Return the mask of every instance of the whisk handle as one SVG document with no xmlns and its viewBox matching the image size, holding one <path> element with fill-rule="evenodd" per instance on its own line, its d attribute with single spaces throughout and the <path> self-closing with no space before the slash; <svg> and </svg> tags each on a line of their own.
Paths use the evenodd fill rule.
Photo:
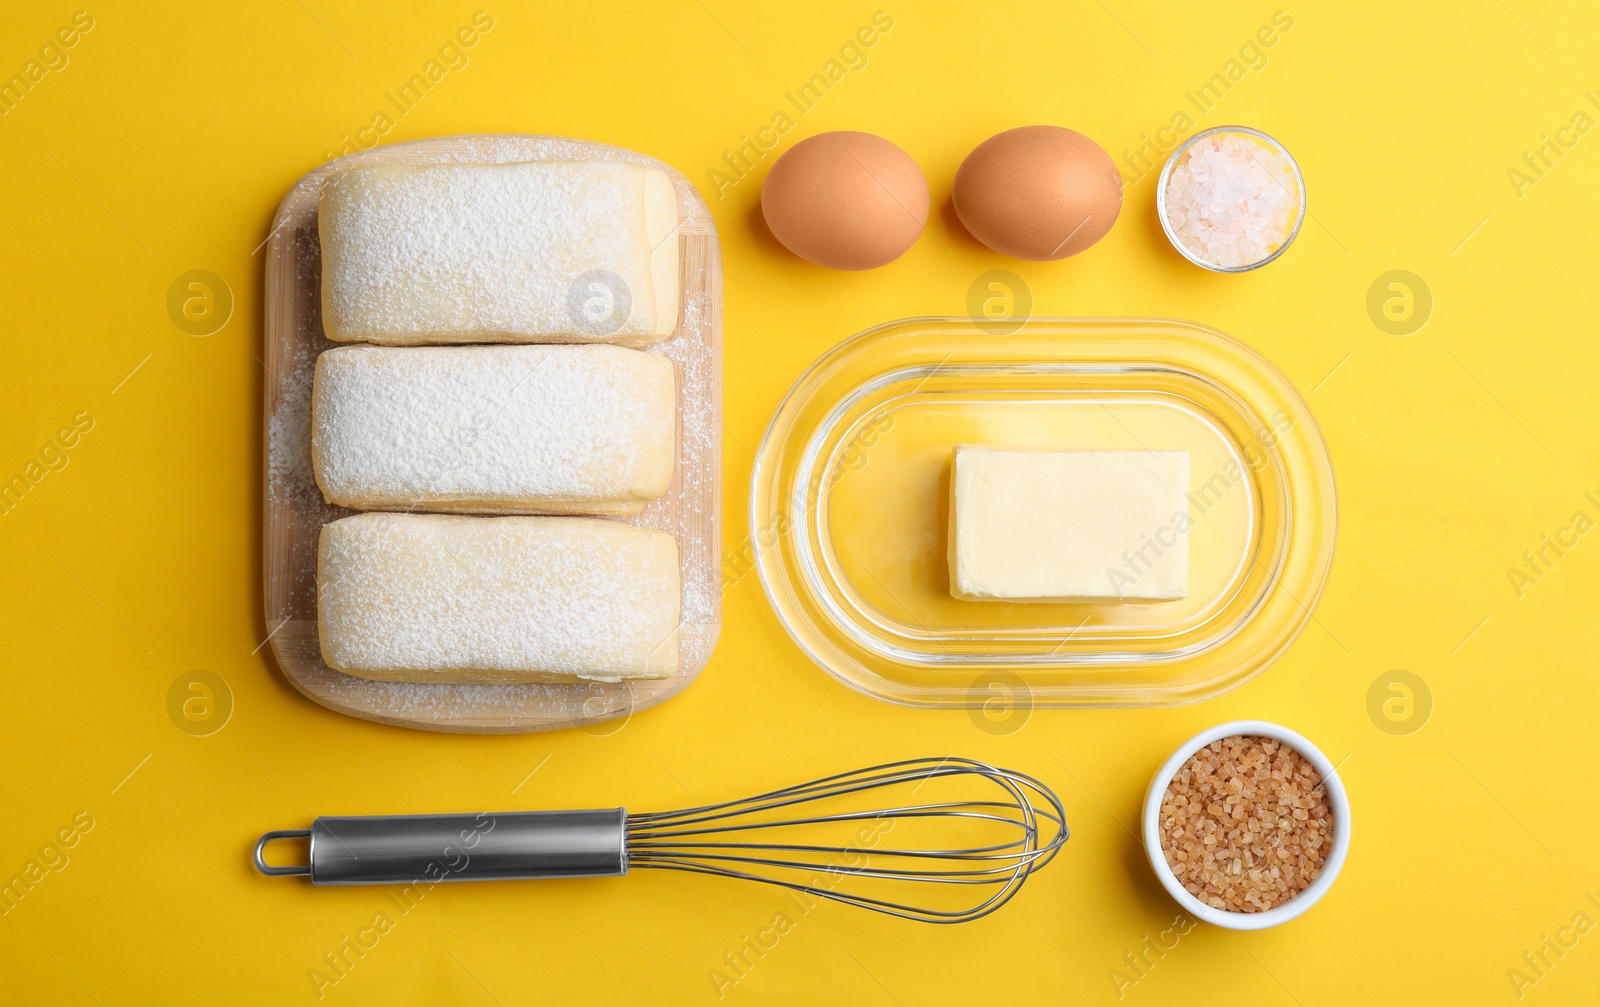
<svg viewBox="0 0 1600 1007">
<path fill-rule="evenodd" d="M 316 818 L 308 832 L 269 832 L 256 843 L 255 866 L 268 874 L 308 874 L 315 885 L 436 883 L 454 881 L 621 875 L 627 872 L 625 808 L 594 810 Z M 309 863 L 303 867 L 268 867 L 262 853 L 270 840 L 302 835 L 309 839 Z"/>
</svg>

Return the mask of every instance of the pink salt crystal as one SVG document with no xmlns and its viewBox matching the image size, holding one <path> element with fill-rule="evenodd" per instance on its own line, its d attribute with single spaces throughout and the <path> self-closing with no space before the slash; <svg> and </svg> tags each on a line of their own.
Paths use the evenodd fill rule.
<svg viewBox="0 0 1600 1007">
<path fill-rule="evenodd" d="M 1170 173 L 1165 193 L 1165 212 L 1172 233 L 1192 255 L 1214 265 L 1232 268 L 1256 264 L 1276 252 L 1290 238 L 1301 211 L 1301 191 L 1292 160 L 1281 150 L 1245 134 L 1220 133 L 1197 140 Z"/>
</svg>

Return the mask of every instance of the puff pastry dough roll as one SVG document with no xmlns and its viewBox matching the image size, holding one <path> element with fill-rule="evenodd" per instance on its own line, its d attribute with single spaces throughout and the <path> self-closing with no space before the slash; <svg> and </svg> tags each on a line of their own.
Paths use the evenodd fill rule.
<svg viewBox="0 0 1600 1007">
<path fill-rule="evenodd" d="M 481 517 L 371 513 L 341 519 L 322 528 L 318 561 L 318 627 L 324 661 L 334 669 L 368 679 L 446 683 L 504 683 L 668 677 L 676 670 L 680 591 L 677 546 L 672 535 L 603 519 L 547 517 Z"/>
<path fill-rule="evenodd" d="M 341 347 L 324 352 L 317 360 L 313 388 L 312 449 L 315 478 L 328 502 L 356 509 L 395 509 L 456 512 L 634 514 L 667 490 L 675 467 L 676 381 L 671 362 L 659 354 L 616 346 Z"/>
<path fill-rule="evenodd" d="M 323 322 L 329 339 L 390 344 L 513 342 L 605 342 L 642 346 L 672 334 L 680 309 L 676 195 L 670 178 L 660 169 L 598 161 L 493 164 L 371 165 L 335 172 L 324 181 L 319 199 Z"/>
</svg>

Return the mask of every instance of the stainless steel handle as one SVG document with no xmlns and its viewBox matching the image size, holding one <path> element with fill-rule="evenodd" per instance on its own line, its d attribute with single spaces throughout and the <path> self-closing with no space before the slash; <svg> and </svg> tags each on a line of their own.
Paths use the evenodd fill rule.
<svg viewBox="0 0 1600 1007">
<path fill-rule="evenodd" d="M 519 812 L 440 815 L 318 817 L 309 830 L 283 830 L 265 833 L 255 845 L 255 867 L 268 875 L 309 875 L 314 885 L 374 884 L 620 875 L 627 872 L 625 808 L 595 810 Z M 265 863 L 264 848 L 275 839 L 310 838 L 308 865 L 272 866 Z"/>
</svg>

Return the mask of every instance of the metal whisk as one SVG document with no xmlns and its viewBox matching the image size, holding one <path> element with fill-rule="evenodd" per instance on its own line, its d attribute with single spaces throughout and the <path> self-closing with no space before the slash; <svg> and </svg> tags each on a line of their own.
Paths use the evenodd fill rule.
<svg viewBox="0 0 1600 1007">
<path fill-rule="evenodd" d="M 1048 863 L 1068 837 L 1061 801 L 1049 788 L 1031 776 L 966 759 L 949 757 L 895 762 L 832 776 L 739 800 L 662 813 L 628 814 L 625 809 L 317 818 L 310 829 L 267 832 L 255 843 L 254 865 L 267 875 L 308 875 L 314 884 L 423 884 L 449 881 L 622 875 L 633 869 L 676 870 L 759 882 L 907 919 L 933 923 L 960 923 L 986 916 L 1009 900 L 1033 872 Z M 308 864 L 291 866 L 267 865 L 263 851 L 274 839 L 309 839 Z M 905 892 L 934 884 L 948 905 L 915 905 Z M 893 789 L 906 795 L 885 807 L 866 807 L 866 799 Z"/>
</svg>

